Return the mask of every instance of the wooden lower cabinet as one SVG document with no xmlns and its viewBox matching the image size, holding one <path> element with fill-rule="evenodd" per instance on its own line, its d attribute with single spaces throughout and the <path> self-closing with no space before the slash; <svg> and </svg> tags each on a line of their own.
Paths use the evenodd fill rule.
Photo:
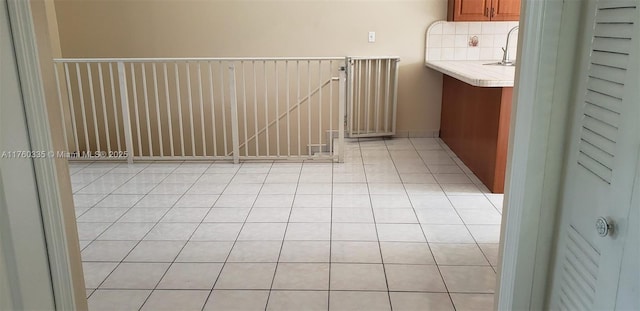
<svg viewBox="0 0 640 311">
<path fill-rule="evenodd" d="M 511 106 L 513 87 L 500 88 L 490 87 L 476 87 L 446 75 L 443 75 L 443 88 L 440 137 L 489 189 L 494 193 L 504 193 L 504 187 L 510 120 Z"/>
</svg>

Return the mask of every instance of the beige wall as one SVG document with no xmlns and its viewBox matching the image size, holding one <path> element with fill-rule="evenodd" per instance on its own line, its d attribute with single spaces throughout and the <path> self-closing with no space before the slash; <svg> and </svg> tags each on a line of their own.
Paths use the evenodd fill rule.
<svg viewBox="0 0 640 311">
<path fill-rule="evenodd" d="M 59 114 L 57 93 L 52 63 L 51 59 L 61 55 L 56 16 L 53 0 L 30 0 L 39 54 L 39 59 L 46 101 L 48 106 L 49 121 L 55 150 L 63 150 L 62 126 Z M 72 192 L 67 160 L 59 157 L 56 162 L 58 182 L 65 224 L 71 268 L 72 278 L 74 285 L 76 304 L 78 310 L 87 310 L 86 296 L 76 223 Z"/>
<path fill-rule="evenodd" d="M 401 135 L 425 136 L 439 129 L 441 90 L 441 74 L 424 67 L 424 34 L 429 24 L 446 16 L 446 0 L 386 1 L 328 1 L 324 0 L 260 1 L 169 0 L 162 1 L 134 0 L 55 0 L 63 57 L 187 57 L 262 56 L 356 56 L 397 55 L 402 58 L 399 83 L 397 131 Z M 377 43 L 367 43 L 367 31 L 376 31 Z"/>
</svg>

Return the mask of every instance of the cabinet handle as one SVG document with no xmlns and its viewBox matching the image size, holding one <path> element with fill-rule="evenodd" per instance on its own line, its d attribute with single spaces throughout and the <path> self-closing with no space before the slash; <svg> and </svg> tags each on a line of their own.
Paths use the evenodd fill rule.
<svg viewBox="0 0 640 311">
<path fill-rule="evenodd" d="M 491 11 L 491 17 L 493 18 L 495 14 L 494 13 L 494 9 L 492 6 Z"/>
<path fill-rule="evenodd" d="M 489 8 L 487 7 L 485 7 L 485 14 L 484 15 L 488 17 L 489 17 Z"/>
</svg>

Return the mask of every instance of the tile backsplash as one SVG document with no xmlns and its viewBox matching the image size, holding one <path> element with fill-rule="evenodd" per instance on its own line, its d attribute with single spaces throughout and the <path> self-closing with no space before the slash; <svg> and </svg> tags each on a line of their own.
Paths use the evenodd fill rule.
<svg viewBox="0 0 640 311">
<path fill-rule="evenodd" d="M 437 61 L 438 60 L 501 60 L 503 53 L 501 48 L 505 46 L 508 31 L 512 28 L 518 25 L 518 21 L 502 22 L 459 22 L 435 21 L 428 29 L 426 35 L 426 41 L 425 60 Z M 518 35 L 517 29 L 511 36 L 509 45 L 510 55 L 513 60 L 516 56 L 516 52 Z"/>
</svg>

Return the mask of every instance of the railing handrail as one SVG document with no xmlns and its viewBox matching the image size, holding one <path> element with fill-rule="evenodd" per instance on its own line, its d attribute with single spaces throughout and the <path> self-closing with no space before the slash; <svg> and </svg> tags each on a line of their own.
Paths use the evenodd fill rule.
<svg viewBox="0 0 640 311">
<path fill-rule="evenodd" d="M 151 62 L 191 62 L 214 61 L 306 61 L 345 60 L 345 57 L 194 57 L 188 58 L 183 58 L 54 58 L 53 63 L 91 63 L 108 62 L 112 63 L 119 62 L 132 63 Z"/>
</svg>

